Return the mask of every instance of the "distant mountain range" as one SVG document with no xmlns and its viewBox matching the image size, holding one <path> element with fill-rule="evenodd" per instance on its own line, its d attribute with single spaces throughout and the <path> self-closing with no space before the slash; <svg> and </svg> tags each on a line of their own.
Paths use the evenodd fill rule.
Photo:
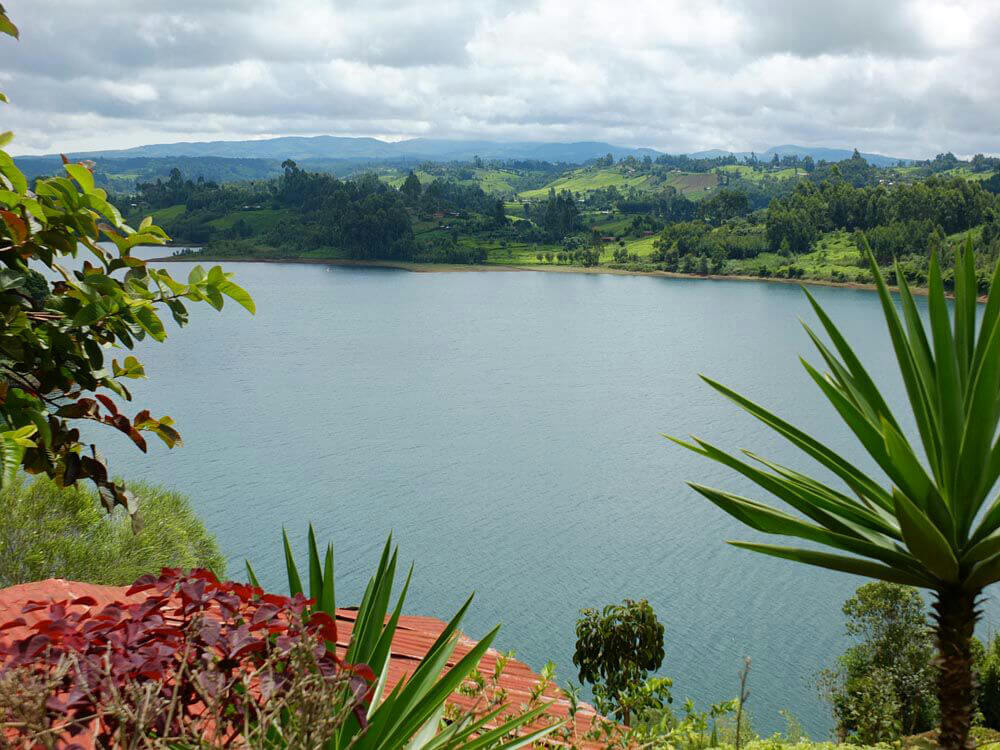
<svg viewBox="0 0 1000 750">
<path fill-rule="evenodd" d="M 311 137 L 290 136 L 258 140 L 191 142 L 146 145 L 127 149 L 72 153 L 73 158 L 110 159 L 144 157 L 221 157 L 228 158 L 309 161 L 313 160 L 432 161 L 466 161 L 478 156 L 484 159 L 519 159 L 578 164 L 610 153 L 617 159 L 629 156 L 654 158 L 664 152 L 649 148 L 624 147 L 598 141 L 564 142 L 502 142 L 481 140 L 456 140 L 421 138 L 392 142 L 366 137 L 315 136 Z M 763 160 L 786 154 L 809 155 L 818 160 L 837 161 L 852 156 L 853 150 L 784 145 L 771 148 L 756 155 Z M 866 160 L 878 166 L 894 166 L 900 159 L 884 155 L 864 153 Z M 713 150 L 688 154 L 694 158 L 710 158 L 727 155 L 732 152 Z M 749 152 L 737 152 L 736 157 L 749 156 Z"/>
<path fill-rule="evenodd" d="M 194 142 L 146 145 L 128 149 L 73 153 L 74 158 L 105 158 L 201 156 L 309 161 L 319 159 L 350 159 L 436 161 L 466 161 L 478 156 L 484 159 L 530 159 L 553 162 L 579 163 L 611 153 L 618 159 L 628 156 L 656 156 L 661 153 L 653 149 L 624 147 L 602 142 L 581 142 L 563 143 L 472 141 L 419 138 L 395 142 L 389 142 L 367 137 L 342 137 L 328 136 L 298 137 L 291 136 L 259 140 Z"/>
<path fill-rule="evenodd" d="M 819 147 L 806 147 L 794 145 L 783 145 L 769 148 L 765 151 L 756 153 L 757 158 L 763 161 L 770 161 L 776 153 L 778 156 L 795 155 L 804 158 L 807 154 L 817 161 L 823 160 L 833 162 L 851 158 L 853 154 L 853 149 L 843 149 Z M 860 152 L 862 157 L 871 164 L 880 167 L 896 166 L 899 162 L 910 163 L 912 159 L 888 156 L 872 153 Z M 740 159 L 749 157 L 752 152 L 732 152 L 716 149 L 688 154 L 693 158 L 716 158 L 726 156 L 731 154 Z"/>
</svg>

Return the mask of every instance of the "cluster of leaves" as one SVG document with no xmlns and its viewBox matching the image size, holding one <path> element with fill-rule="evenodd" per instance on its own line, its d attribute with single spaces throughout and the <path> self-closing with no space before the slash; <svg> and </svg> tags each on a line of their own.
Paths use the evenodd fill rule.
<svg viewBox="0 0 1000 750">
<path fill-rule="evenodd" d="M 31 473 L 44 473 L 64 486 L 86 477 L 96 482 L 107 510 L 121 504 L 133 511 L 131 494 L 112 479 L 95 445 L 86 451 L 73 421 L 82 419 L 108 425 L 127 434 L 141 450 L 147 450 L 143 432 L 154 433 L 170 447 L 181 441 L 170 417 L 154 418 L 146 408 L 131 417 L 123 413 L 108 394 L 131 400 L 125 380 L 144 377 L 144 366 L 132 355 L 108 361 L 106 347 L 130 349 L 144 337 L 163 342 L 167 332 L 157 310 L 166 306 L 179 326 L 189 320 L 185 302 L 204 302 L 220 310 L 227 296 L 253 312 L 253 300 L 217 266 L 208 271 L 196 266 L 185 283 L 174 280 L 167 271 L 153 268 L 131 253 L 137 246 L 163 244 L 168 236 L 148 218 L 133 230 L 96 184 L 88 164 L 64 161 L 65 175 L 37 180 L 33 191 L 6 151 L 0 151 L 0 426 L 0 482 L 9 483 L 19 466 Z M 81 269 L 70 272 L 60 263 L 83 252 L 89 254 Z M 33 266 L 45 267 L 56 280 L 38 292 L 39 274 Z M 18 32 L 0 8 L 0 31 L 16 36 Z M 0 147 L 13 138 L 10 132 L 0 135 Z"/>
<path fill-rule="evenodd" d="M 621 605 L 607 605 L 601 612 L 594 609 L 583 609 L 576 628 L 577 639 L 573 662 L 579 670 L 579 679 L 593 685 L 598 707 L 602 712 L 612 712 L 627 723 L 636 701 L 635 689 L 644 682 L 649 672 L 660 668 L 664 658 L 664 628 L 647 601 L 625 600 Z"/>
<path fill-rule="evenodd" d="M 212 573 L 201 569 L 185 576 L 175 569 L 164 569 L 160 575 L 141 578 L 126 592 L 125 598 L 100 608 L 90 596 L 66 601 L 29 603 L 22 611 L 36 613 L 29 635 L 0 647 L 5 672 L 20 670 L 21 677 L 59 677 L 45 703 L 46 731 L 93 739 L 98 746 L 125 746 L 138 731 L 153 737 L 191 736 L 192 727 L 203 733 L 203 740 L 224 745 L 247 732 L 248 717 L 260 716 L 268 702 L 279 700 L 298 678 L 292 653 L 304 646 L 312 655 L 311 666 L 327 683 L 336 684 L 338 700 L 329 710 L 345 719 L 348 711 L 364 724 L 367 707 L 372 699 L 374 676 L 367 667 L 349 665 L 335 655 L 336 620 L 324 612 L 311 611 L 305 596 L 276 596 L 246 584 L 220 583 Z M 172 707 L 136 726 L 136 712 L 111 711 L 128 691 L 157 696 L 159 704 Z M 23 617 L 4 624 L 4 628 L 26 625 Z"/>
</svg>

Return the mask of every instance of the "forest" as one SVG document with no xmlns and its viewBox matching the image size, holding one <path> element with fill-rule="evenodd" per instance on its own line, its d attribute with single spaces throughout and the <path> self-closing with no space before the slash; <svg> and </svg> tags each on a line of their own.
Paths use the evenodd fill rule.
<svg viewBox="0 0 1000 750">
<path fill-rule="evenodd" d="M 879 264 L 887 268 L 896 259 L 912 284 L 925 285 L 931 249 L 947 254 L 957 240 L 969 233 L 975 238 L 978 282 L 983 288 L 1000 250 L 999 160 L 979 155 L 965 162 L 948 153 L 923 162 L 876 168 L 855 151 L 853 157 L 834 163 L 788 154 L 765 160 L 731 155 L 699 159 L 683 156 L 599 158 L 579 166 L 524 160 L 423 163 L 411 170 L 384 164 L 337 176 L 284 161 L 277 175 L 261 179 L 206 179 L 196 158 L 186 160 L 163 177 L 137 182 L 134 190 L 115 196 L 132 217 L 151 212 L 179 246 L 198 246 L 212 257 L 335 259 L 420 263 L 606 266 L 614 270 L 871 283 L 861 249 L 870 245 Z"/>
</svg>

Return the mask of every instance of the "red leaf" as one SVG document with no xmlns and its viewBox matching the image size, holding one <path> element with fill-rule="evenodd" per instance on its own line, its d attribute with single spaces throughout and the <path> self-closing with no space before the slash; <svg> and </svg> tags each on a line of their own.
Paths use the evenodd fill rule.
<svg viewBox="0 0 1000 750">
<path fill-rule="evenodd" d="M 28 239 L 28 227 L 24 220 L 16 214 L 8 210 L 0 210 L 0 214 L 10 233 L 15 245 L 23 244 Z"/>
<path fill-rule="evenodd" d="M 144 453 L 147 452 L 147 444 L 143 436 L 135 429 L 130 427 L 127 431 L 127 433 L 132 440 Z"/>
<path fill-rule="evenodd" d="M 336 622 L 327 612 L 314 612 L 309 621 L 310 626 L 315 626 L 319 634 L 327 641 L 336 644 L 338 635 Z"/>
<path fill-rule="evenodd" d="M 106 396 L 102 394 L 95 394 L 95 396 L 113 415 L 117 415 L 119 413 L 116 405 L 113 400 Z"/>
</svg>

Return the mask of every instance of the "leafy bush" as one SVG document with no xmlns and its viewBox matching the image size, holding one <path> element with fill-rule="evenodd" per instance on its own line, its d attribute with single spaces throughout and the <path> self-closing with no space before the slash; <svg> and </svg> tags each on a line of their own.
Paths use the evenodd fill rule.
<svg viewBox="0 0 1000 750">
<path fill-rule="evenodd" d="M 142 528 L 136 534 L 122 509 L 110 516 L 104 513 L 95 494 L 80 487 L 62 488 L 44 477 L 29 482 L 20 474 L 14 481 L 0 489 L 0 587 L 54 577 L 111 585 L 126 585 L 142 575 L 167 567 L 188 569 L 209 568 L 219 575 L 224 573 L 225 563 L 214 538 L 195 515 L 186 496 L 159 487 L 138 483 L 130 484 L 143 518 Z"/>
<path fill-rule="evenodd" d="M 934 641 L 923 598 L 915 588 L 884 582 L 873 582 L 861 586 L 843 605 L 847 634 L 860 640 L 838 659 L 838 668 L 821 673 L 820 683 L 833 709 L 838 736 L 864 742 L 891 741 L 933 728 L 937 719 L 937 703 L 935 695 Z"/>
<path fill-rule="evenodd" d="M 0 646 L 4 669 L 3 723 L 27 743 L 41 740 L 51 733 L 64 737 L 91 738 L 98 747 L 149 746 L 141 740 L 154 740 L 153 746 L 227 746 L 240 735 L 255 745 L 273 747 L 272 739 L 294 726 L 305 748 L 330 740 L 352 710 L 362 716 L 371 700 L 374 677 L 366 667 L 348 665 L 322 644 L 337 642 L 336 620 L 324 612 L 307 612 L 307 600 L 301 595 L 286 597 L 271 595 L 245 584 L 221 583 L 207 570 L 184 575 L 166 568 L 160 575 L 140 578 L 125 595 L 146 594 L 139 600 L 122 599 L 99 609 L 92 598 L 26 605 L 24 612 L 45 612 L 30 628 L 30 635 Z M 305 722 L 302 710 L 318 692 L 325 700 L 318 714 L 337 720 Z M 17 692 L 18 685 L 34 685 L 37 690 Z M 287 717 L 274 708 L 284 706 Z"/>
<path fill-rule="evenodd" d="M 601 612 L 590 608 L 582 610 L 576 628 L 577 640 L 572 663 L 579 668 L 579 679 L 593 685 L 598 708 L 603 712 L 613 711 L 617 717 L 628 723 L 631 715 L 646 708 L 650 702 L 644 698 L 655 698 L 659 702 L 672 702 L 669 691 L 670 682 L 661 680 L 652 690 L 642 690 L 648 673 L 661 667 L 664 656 L 664 629 L 647 600 L 635 601 L 626 599 L 621 605 L 607 605 Z"/>
</svg>

